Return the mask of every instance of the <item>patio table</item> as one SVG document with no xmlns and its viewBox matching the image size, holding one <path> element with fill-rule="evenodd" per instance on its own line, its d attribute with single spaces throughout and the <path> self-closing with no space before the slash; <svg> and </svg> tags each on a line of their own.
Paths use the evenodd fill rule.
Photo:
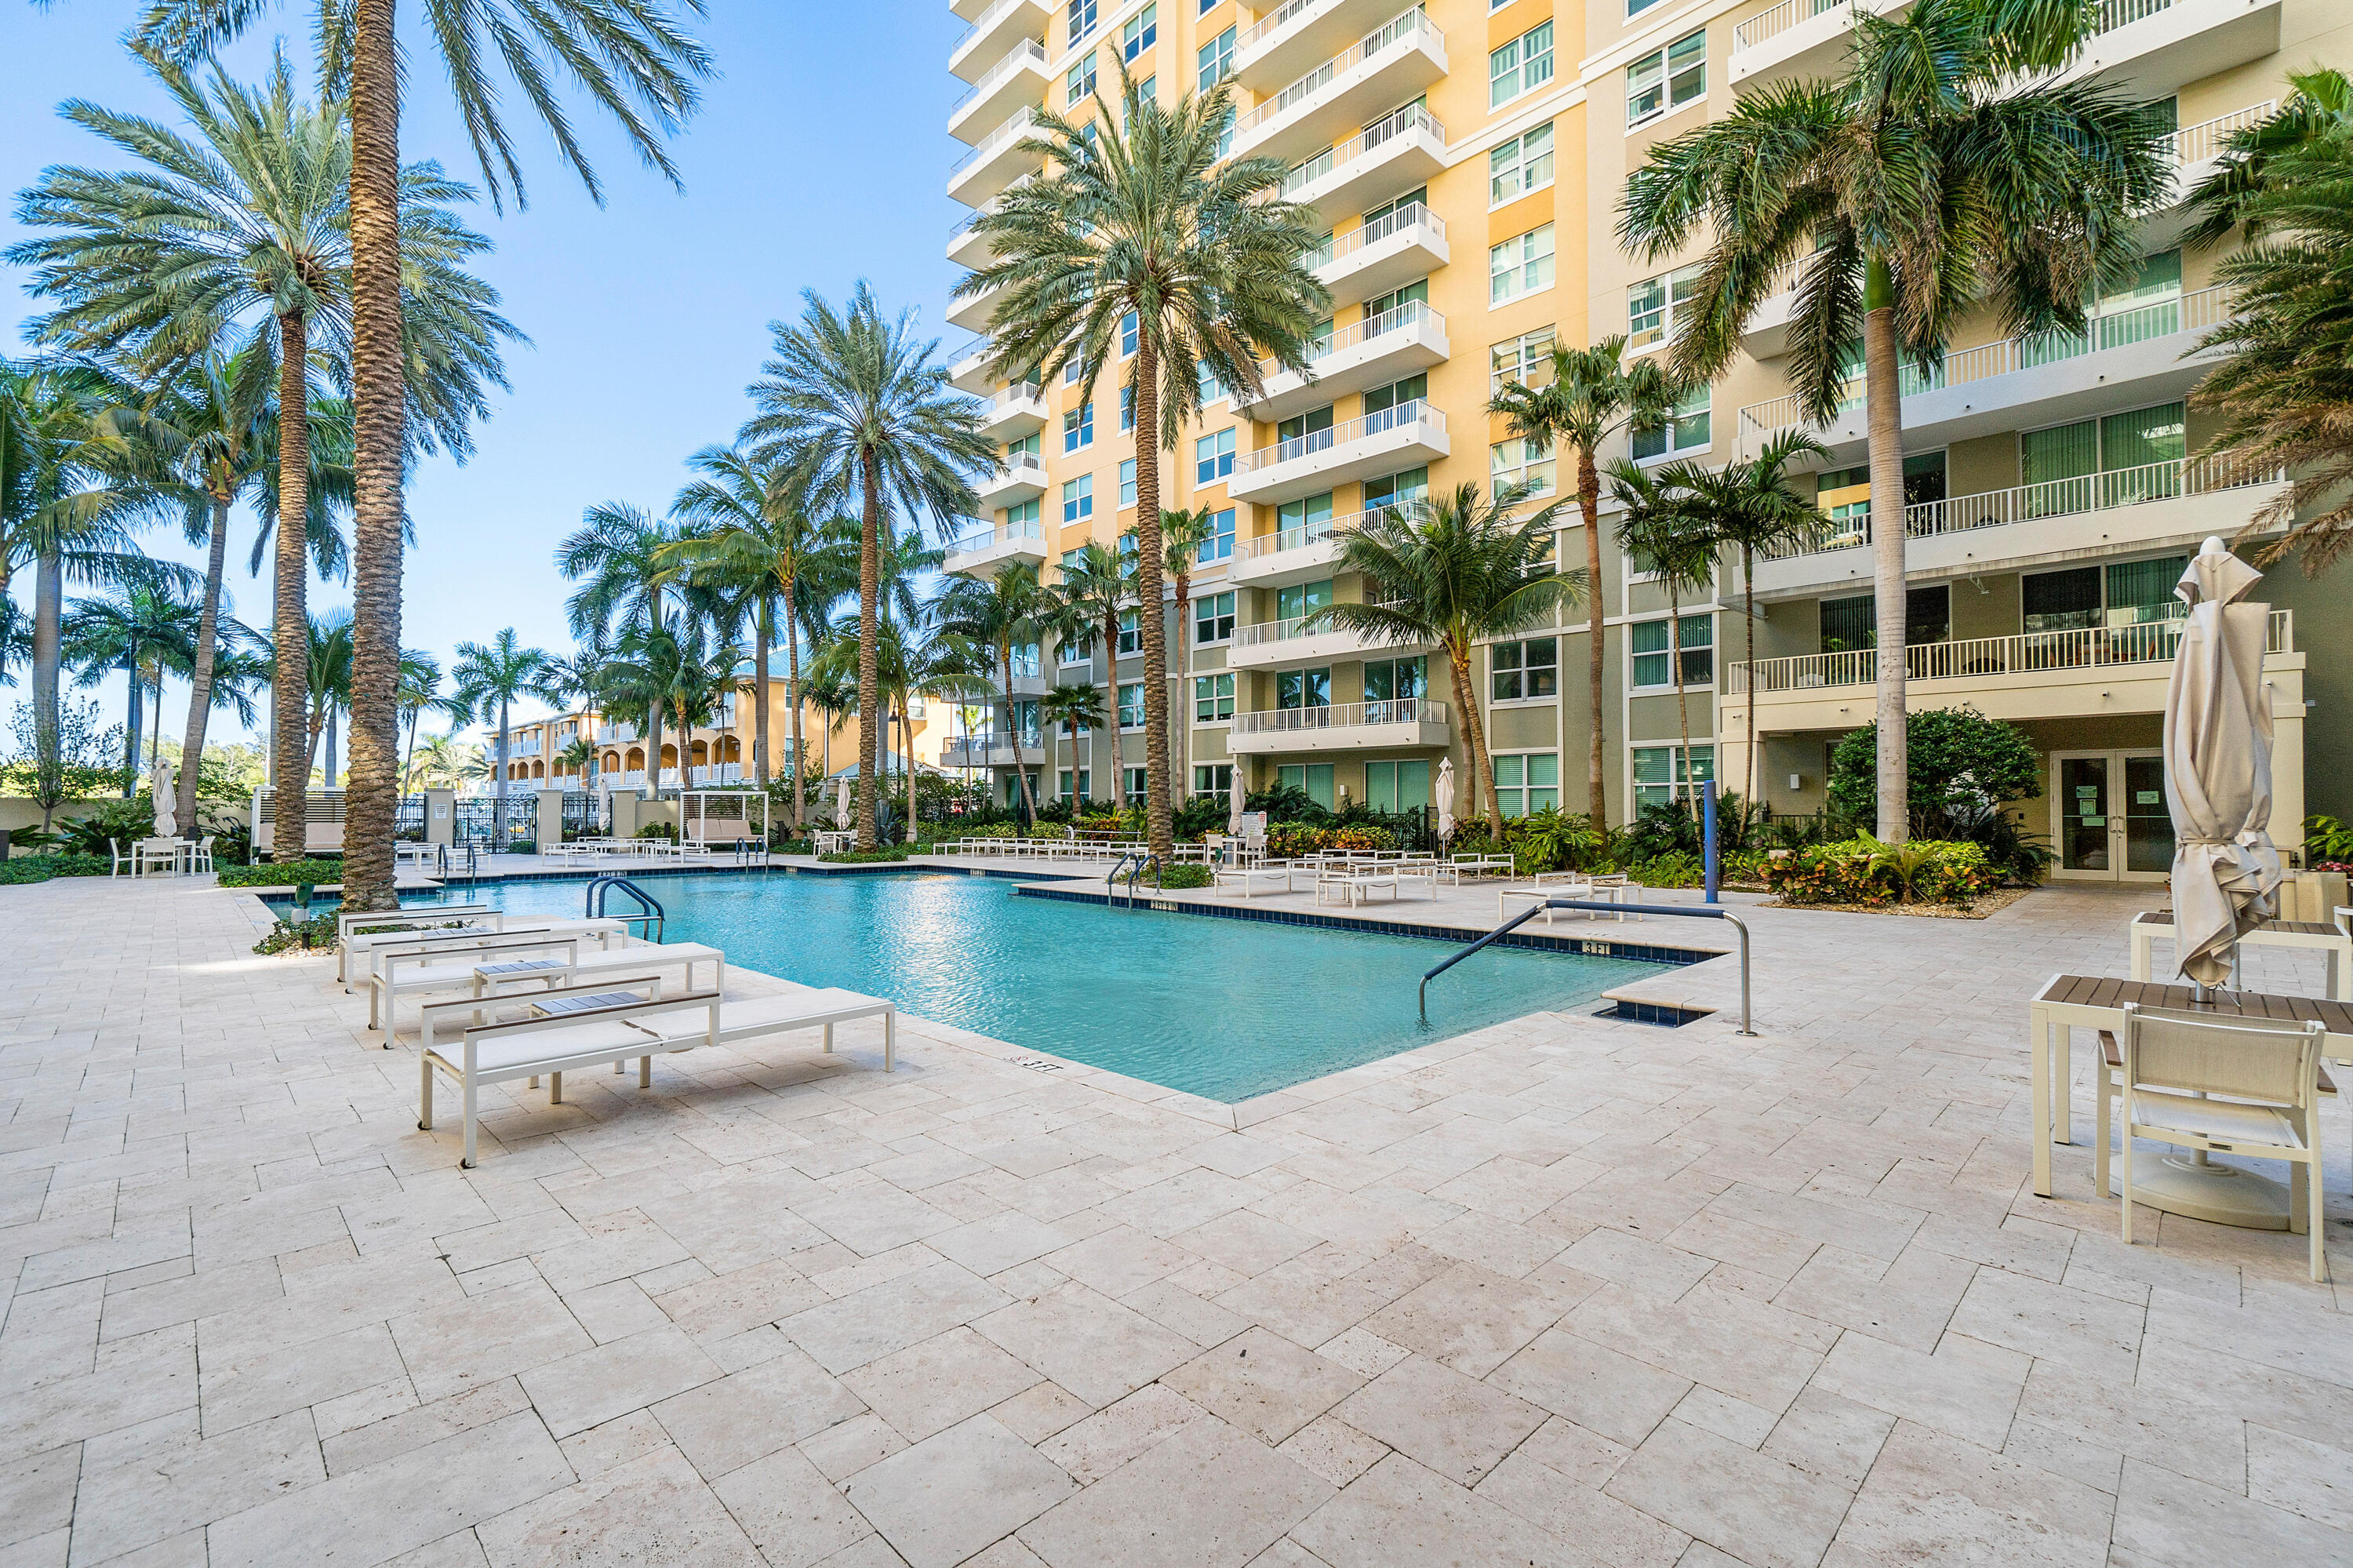
<svg viewBox="0 0 2353 1568">
<path fill-rule="evenodd" d="M 2327 956 L 2327 984 L 2328 995 L 2337 1001 L 2353 1001 L 2353 935 L 2333 923 L 2269 921 L 2238 937 L 2239 948 L 2270 948 L 2322 951 Z M 2132 977 L 2137 980 L 2152 980 L 2154 945 L 2158 938 L 2172 938 L 2174 920 L 2171 910 L 2153 910 L 2137 915 L 2130 926 Z"/>
</svg>

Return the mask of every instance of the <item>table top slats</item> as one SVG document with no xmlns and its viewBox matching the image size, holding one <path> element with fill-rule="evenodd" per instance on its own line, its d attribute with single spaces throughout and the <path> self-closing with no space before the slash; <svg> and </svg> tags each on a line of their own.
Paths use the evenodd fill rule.
<svg viewBox="0 0 2353 1568">
<path fill-rule="evenodd" d="M 2190 986 L 2061 974 L 2052 979 L 2035 1000 L 2049 1004 L 2119 1009 L 2128 1003 L 2147 1007 L 2211 1012 L 2220 1017 L 2246 1016 L 2293 1022 L 2320 1021 L 2332 1035 L 2353 1036 L 2353 1004 L 2327 999 L 2217 990 L 2208 1001 L 2200 1002 Z"/>
</svg>

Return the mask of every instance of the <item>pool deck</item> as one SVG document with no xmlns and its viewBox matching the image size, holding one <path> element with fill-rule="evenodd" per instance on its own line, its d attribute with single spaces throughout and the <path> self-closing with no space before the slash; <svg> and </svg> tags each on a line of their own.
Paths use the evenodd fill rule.
<svg viewBox="0 0 2353 1568">
<path fill-rule="evenodd" d="M 877 1032 L 849 1028 L 835 1059 L 797 1044 L 662 1059 L 654 1085 L 580 1073 L 560 1107 L 528 1091 L 490 1094 L 480 1169 L 457 1170 L 454 1131 L 415 1129 L 413 1040 L 384 1051 L 324 959 L 254 958 L 259 901 L 185 881 L 69 881 L 2 890 L 0 1239 L 11 1266 L 0 1347 L 0 1564 L 719 1564 L 1428 1568 L 1434 1564 L 2353 1563 L 2353 1298 L 2303 1278 L 2303 1241 L 2148 1213 L 2131 1249 L 2091 1192 L 2088 1148 L 2061 1150 L 2055 1199 L 2027 1192 L 2025 999 L 2052 972 L 2125 973 L 2125 922 L 2152 890 L 2046 889 L 1982 922 L 1754 909 L 1757 1040 L 1736 1037 L 1728 960 L 1662 971 L 1641 994 L 1712 1014 L 1682 1028 L 1540 1013 L 1228 1107 L 916 1020 L 902 1025 L 898 1073 L 881 1073 Z M 2345 1111 L 2326 1111 L 2334 1264 L 2353 1272 Z M 1494 923 L 1492 892 L 1400 905 L 1398 920 Z M 2251 983 L 2315 992 L 2318 959 L 2261 952 Z M 781 983 L 730 968 L 745 993 Z"/>
</svg>

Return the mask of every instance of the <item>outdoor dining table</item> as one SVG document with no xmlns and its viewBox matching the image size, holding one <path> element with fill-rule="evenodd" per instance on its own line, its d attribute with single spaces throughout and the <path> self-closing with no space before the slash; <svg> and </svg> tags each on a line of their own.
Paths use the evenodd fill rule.
<svg viewBox="0 0 2353 1568">
<path fill-rule="evenodd" d="M 2191 986 L 2135 980 L 2062 974 L 2054 976 L 2031 1001 L 2031 1108 L 2032 1134 L 2032 1187 L 2037 1196 L 2052 1196 L 2052 1150 L 2056 1142 L 2073 1143 L 2070 1087 L 2073 1075 L 2073 1029 L 2123 1031 L 2126 1004 L 2206 1012 L 2222 1020 L 2249 1017 L 2302 1022 L 2318 1019 L 2326 1028 L 2322 1054 L 2335 1064 L 2353 1064 L 2353 1003 L 2334 1000 L 2214 990 L 2200 1002 Z"/>
<path fill-rule="evenodd" d="M 2333 923 L 2279 921 L 2266 921 L 2237 937 L 2238 948 L 2264 947 L 2320 951 L 2326 955 L 2328 994 L 2337 1001 L 2353 1002 L 2353 934 Z M 2137 915 L 2130 926 L 2132 978 L 2144 981 L 2152 978 L 2154 945 L 2159 938 L 2173 940 L 2173 916 L 2171 910 L 2152 910 Z"/>
</svg>

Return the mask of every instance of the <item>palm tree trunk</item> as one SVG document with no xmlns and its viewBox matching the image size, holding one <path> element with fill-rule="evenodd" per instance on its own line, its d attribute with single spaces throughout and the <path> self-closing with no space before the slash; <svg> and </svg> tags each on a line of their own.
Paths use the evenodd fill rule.
<svg viewBox="0 0 2353 1568">
<path fill-rule="evenodd" d="M 142 733 L 143 675 L 139 669 L 134 655 L 125 652 L 124 668 L 127 679 L 127 720 L 121 798 L 127 800 L 134 798 L 139 767 L 139 744 Z"/>
<path fill-rule="evenodd" d="M 357 911 L 396 907 L 392 841 L 396 805 L 397 684 L 402 609 L 403 475 L 406 425 L 398 216 L 399 64 L 394 30 L 396 0 L 355 0 L 349 82 L 353 150 L 349 204 L 352 244 L 353 392 L 354 413 L 353 636 L 350 702 L 353 715 L 344 834 L 344 908 Z"/>
<path fill-rule="evenodd" d="M 1680 765 L 1684 777 L 1685 789 L 1677 790 L 1673 768 L 1670 768 L 1670 798 L 1681 800 L 1687 792 L 1691 768 L 1691 745 L 1687 694 L 1680 647 L 1680 609 L 1679 589 L 1672 571 L 1668 572 L 1671 616 L 1669 647 L 1678 705 L 1682 750 Z"/>
<path fill-rule="evenodd" d="M 1008 638 L 999 643 L 1001 671 L 1005 694 L 1006 732 L 1011 749 L 1018 799 L 1022 801 L 1027 824 L 1035 824 L 1036 803 L 1030 789 L 1028 775 L 1019 757 L 1021 747 L 1017 707 L 1012 688 L 1013 679 L 1010 658 L 1011 644 Z"/>
<path fill-rule="evenodd" d="M 1157 383 L 1157 343 L 1149 332 L 1140 334 L 1134 373 L 1136 434 L 1139 625 L 1142 635 L 1146 764 L 1146 832 L 1148 851 L 1166 863 L 1173 855 L 1173 823 L 1170 799 L 1168 730 L 1167 648 L 1161 608 L 1163 558 L 1159 460 L 1161 439 Z"/>
<path fill-rule="evenodd" d="M 164 697 L 164 673 L 159 658 L 153 686 L 153 696 L 152 707 L 152 719 L 148 726 L 148 744 L 149 751 L 148 772 L 152 775 L 160 757 L 160 736 Z"/>
<path fill-rule="evenodd" d="M 506 802 L 509 766 L 508 704 L 502 695 L 499 708 L 499 726 L 496 740 L 496 768 L 494 780 L 493 826 L 493 853 L 502 851 L 507 842 L 506 824 Z"/>
<path fill-rule="evenodd" d="M 860 570 L 859 711 L 860 717 L 859 800 L 856 848 L 868 852 L 877 847 L 877 813 L 881 787 L 878 758 L 878 740 L 887 741 L 883 724 L 877 721 L 881 702 L 878 660 L 879 643 L 880 542 L 881 503 L 875 457 L 871 450 L 862 450 L 860 460 L 862 493 Z"/>
<path fill-rule="evenodd" d="M 324 762 L 323 767 L 323 788 L 332 790 L 336 788 L 337 721 L 337 707 L 331 698 L 326 711 Z"/>
<path fill-rule="evenodd" d="M 1908 772 L 1906 703 L 1906 601 L 1900 362 L 1892 279 L 1884 260 L 1874 256 L 1866 266 L 1864 339 L 1870 503 L 1873 552 L 1876 661 L 1876 833 L 1884 842 L 1900 842 L 1908 838 Z"/>
<path fill-rule="evenodd" d="M 1493 780 L 1492 764 L 1487 758 L 1483 727 L 1476 705 L 1469 647 L 1450 644 L 1447 652 L 1457 701 L 1462 713 L 1471 778 L 1471 799 L 1478 801 L 1493 834 L 1500 838 L 1504 830 L 1499 793 Z"/>
<path fill-rule="evenodd" d="M 1746 627 L 1746 660 L 1749 673 L 1749 690 L 1745 706 L 1746 736 L 1746 799 L 1752 805 L 1757 798 L 1757 786 L 1758 768 L 1757 758 L 1755 668 L 1755 633 L 1756 622 L 1753 589 L 1753 547 L 1744 542 L 1743 548 L 1744 605 Z"/>
<path fill-rule="evenodd" d="M 764 594 L 754 616 L 755 662 L 754 690 L 755 714 L 754 759 L 755 781 L 764 791 L 769 780 L 769 735 L 770 731 L 768 661 L 772 625 L 769 602 Z"/>
<path fill-rule="evenodd" d="M 1189 795 L 1189 730 L 1193 714 L 1187 697 L 1189 575 L 1177 573 L 1174 580 L 1174 609 L 1176 641 L 1175 650 L 1174 700 L 1174 723 L 1168 726 L 1176 736 L 1176 748 L 1162 794 L 1171 819 L 1172 848 L 1175 800 Z M 1150 753 L 1147 742 L 1147 768 L 1150 765 Z M 1147 709 L 1147 727 L 1152 722 Z"/>
<path fill-rule="evenodd" d="M 206 737 L 216 657 L 218 617 L 224 575 L 229 520 L 229 504 L 216 495 L 213 497 L 211 534 L 204 599 L 200 613 L 178 789 L 177 815 L 182 823 L 194 823 L 196 803 L 197 770 Z"/>
<path fill-rule="evenodd" d="M 1588 596 L 1588 653 L 1589 729 L 1588 758 L 1588 818 L 1597 831 L 1608 831 L 1604 735 L 1605 614 L 1599 512 L 1601 491 L 1592 449 L 1581 446 L 1577 449 L 1579 508 L 1584 517 Z"/>
<path fill-rule="evenodd" d="M 805 771 L 803 726 L 794 585 L 788 581 L 784 588 L 785 629 L 788 657 L 787 699 L 790 709 L 791 751 L 791 823 L 796 839 L 800 836 L 805 821 L 803 785 Z"/>
<path fill-rule="evenodd" d="M 322 704 L 320 708 L 312 712 L 307 721 L 307 731 L 302 757 L 301 778 L 306 791 L 311 773 L 317 764 L 319 743 L 326 726 L 328 704 Z"/>
<path fill-rule="evenodd" d="M 912 721 L 912 694 L 901 709 L 901 726 L 904 742 L 902 756 L 906 769 L 906 842 L 911 844 L 918 842 L 917 821 L 918 791 Z"/>
<path fill-rule="evenodd" d="M 61 620 L 63 588 L 62 554 L 53 549 L 42 551 L 37 560 L 31 686 L 35 713 L 36 751 L 38 777 L 37 787 L 44 802 L 43 832 L 49 831 L 54 808 L 50 801 L 59 786 L 61 736 L 58 690 L 61 662 Z"/>
<path fill-rule="evenodd" d="M 276 758 L 272 859 L 280 862 L 301 860 L 306 853 L 306 811 L 311 750 L 307 736 L 309 638 L 305 520 L 308 514 L 309 465 L 307 415 L 307 319 L 296 311 L 280 315 L 280 415 L 277 537 L 273 577 L 273 672 L 271 703 L 271 746 Z"/>
</svg>

